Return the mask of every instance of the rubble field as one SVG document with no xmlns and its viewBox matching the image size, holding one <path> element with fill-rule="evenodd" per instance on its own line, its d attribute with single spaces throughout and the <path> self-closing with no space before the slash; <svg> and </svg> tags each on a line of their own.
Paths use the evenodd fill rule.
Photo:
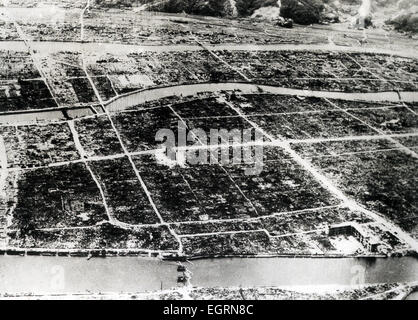
<svg viewBox="0 0 418 320">
<path fill-rule="evenodd" d="M 9 199 L 3 213 L 9 222 L 7 241 L 10 248 L 96 250 L 100 248 L 109 254 L 114 250 L 128 249 L 137 253 L 149 250 L 170 255 L 180 253 L 190 257 L 202 257 L 246 255 L 337 255 L 409 254 L 409 244 L 397 236 L 388 226 L 365 211 L 351 207 L 328 187 L 329 181 L 364 208 L 378 213 L 412 235 L 416 234 L 415 193 L 415 160 L 408 151 L 415 143 L 414 122 L 404 124 L 405 129 L 382 129 L 377 122 L 362 117 L 375 115 L 376 110 L 390 110 L 390 117 L 413 119 L 405 114 L 411 110 L 406 106 L 390 103 L 357 102 L 265 94 L 218 93 L 199 97 L 185 97 L 179 102 L 170 97 L 138 105 L 128 110 L 41 125 L 2 126 L 1 133 L 7 157 L 7 168 L 11 170 L 3 187 Z M 215 158 L 219 160 L 223 153 L 233 154 L 233 145 L 209 149 L 201 140 L 196 139 L 185 147 L 205 151 L 207 164 L 171 163 L 162 157 L 160 146 L 155 140 L 155 133 L 162 128 L 171 128 L 177 136 L 180 122 L 188 133 L 192 129 L 246 129 L 261 130 L 264 138 L 253 142 L 263 147 L 262 170 L 257 176 L 244 174 L 255 163 L 232 163 L 210 162 Z M 285 118 L 287 123 L 265 122 L 270 118 Z M 300 120 L 308 114 L 306 123 Z M 340 114 L 341 120 L 331 115 Z M 325 177 L 318 180 L 318 174 Z"/>
<path fill-rule="evenodd" d="M 295 27 L 286 31 L 273 23 L 246 19 L 227 19 L 147 12 L 134 8 L 111 9 L 84 2 L 46 0 L 41 7 L 33 0 L 11 0 L 0 9 L 0 253 L 14 254 L 109 255 L 143 254 L 175 259 L 229 256 L 317 256 L 324 257 L 417 255 L 417 118 L 418 58 L 412 49 L 417 39 L 380 30 L 357 30 L 333 26 Z M 233 137 L 216 137 L 217 146 L 209 145 L 210 130 L 249 131 L 252 139 L 249 143 L 235 143 Z M 180 136 L 190 134 L 184 144 L 175 144 L 176 159 L 169 158 L 164 149 L 164 138 L 155 140 L 162 128 L 178 141 Z M 247 150 L 250 159 L 225 162 L 238 151 L 241 156 Z M 214 292 L 213 296 L 233 295 L 237 292 Z M 206 163 L 190 163 L 198 154 Z M 270 296 L 266 293 L 246 292 L 250 295 Z M 196 290 L 194 294 L 209 295 L 213 293 Z M 262 157 L 256 158 L 257 147 L 262 149 Z M 360 292 L 353 292 L 354 297 L 367 296 Z"/>
</svg>

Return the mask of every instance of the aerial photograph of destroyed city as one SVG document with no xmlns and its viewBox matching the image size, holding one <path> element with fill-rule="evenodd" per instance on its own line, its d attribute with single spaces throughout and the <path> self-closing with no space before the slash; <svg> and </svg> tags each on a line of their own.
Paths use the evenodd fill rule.
<svg viewBox="0 0 418 320">
<path fill-rule="evenodd" d="M 418 0 L 0 0 L 0 299 L 74 300 L 418 300 Z"/>
</svg>

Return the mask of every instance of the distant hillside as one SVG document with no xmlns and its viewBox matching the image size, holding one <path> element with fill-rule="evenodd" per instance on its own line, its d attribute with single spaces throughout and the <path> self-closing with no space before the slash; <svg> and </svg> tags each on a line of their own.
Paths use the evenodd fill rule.
<svg viewBox="0 0 418 320">
<path fill-rule="evenodd" d="M 386 22 L 387 24 L 395 26 L 393 27 L 400 31 L 404 31 L 409 32 L 418 33 L 418 0 L 400 0 L 397 5 L 397 12 L 390 18 Z"/>
<path fill-rule="evenodd" d="M 280 8 L 280 15 L 291 18 L 298 23 L 305 24 L 316 23 L 320 21 L 320 15 L 324 8 L 322 0 L 232 0 L 95 0 L 96 6 L 105 7 L 139 7 L 144 5 L 150 10 L 172 13 L 183 13 L 200 15 L 217 16 L 223 17 L 228 16 L 250 17 L 257 9 L 264 7 L 275 7 Z"/>
<path fill-rule="evenodd" d="M 369 0 L 334 0 L 95 0 L 95 5 L 101 7 L 143 7 L 144 10 L 148 10 L 172 13 L 182 13 L 211 16 L 226 17 L 250 17 L 265 18 L 270 20 L 280 13 L 281 17 L 293 19 L 296 23 L 305 25 L 326 22 L 354 21 L 358 15 L 363 2 L 367 4 L 367 11 L 364 15 L 369 17 L 369 23 L 375 19 L 379 21 L 384 21 L 398 30 L 418 32 L 418 0 Z"/>
</svg>

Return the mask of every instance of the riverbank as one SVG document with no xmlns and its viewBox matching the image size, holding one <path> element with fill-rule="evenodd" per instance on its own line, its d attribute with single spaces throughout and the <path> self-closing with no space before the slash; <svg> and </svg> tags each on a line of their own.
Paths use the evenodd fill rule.
<svg viewBox="0 0 418 320">
<path fill-rule="evenodd" d="M 297 253 L 260 254 L 214 255 L 202 255 L 198 256 L 186 255 L 180 255 L 174 251 L 147 250 L 137 249 L 48 249 L 36 248 L 32 249 L 16 248 L 7 248 L 5 249 L 0 249 L 0 256 L 4 255 L 9 256 L 28 256 L 71 257 L 86 257 L 91 258 L 95 257 L 100 258 L 123 257 L 129 256 L 134 257 L 149 257 L 158 258 L 167 261 L 176 261 L 180 262 L 189 261 L 217 259 L 228 258 L 313 258 L 333 258 L 337 259 L 350 258 L 375 258 L 406 257 L 411 257 L 418 258 L 418 254 L 414 251 L 398 252 L 393 252 L 387 255 L 374 253 L 346 254 L 329 253 L 325 254 Z"/>
<path fill-rule="evenodd" d="M 409 293 L 409 294 L 405 296 L 404 300 L 418 300 L 418 286 L 415 286 Z"/>
<path fill-rule="evenodd" d="M 322 98 L 349 101 L 400 103 L 404 102 L 411 103 L 418 101 L 418 92 L 397 92 L 393 91 L 364 93 L 354 92 L 324 91 L 306 90 L 266 85 L 242 82 L 217 82 L 215 83 L 201 83 L 167 86 L 161 86 L 150 88 L 137 90 L 122 94 L 107 101 L 104 105 L 109 112 L 114 113 L 125 111 L 141 104 L 175 96 L 188 97 L 204 94 L 212 94 L 222 92 L 238 92 L 242 94 L 271 94 L 293 96 Z M 51 109 L 40 109 L 4 112 L 0 113 L 0 124 L 10 124 L 14 125 L 19 124 L 52 121 L 61 121 L 92 116 L 96 114 L 103 114 L 99 107 L 87 106 L 82 106 L 68 107 L 70 106 Z"/>
<path fill-rule="evenodd" d="M 0 296 L 0 300 L 13 299 L 46 300 L 61 300 L 65 299 L 76 300 L 80 299 L 85 300 L 103 300 L 107 299 L 118 300 L 182 300 L 186 299 L 199 300 L 394 300 L 403 299 L 409 296 L 411 292 L 418 289 L 418 286 L 413 283 L 405 284 L 393 283 L 395 284 L 383 284 L 373 285 L 344 287 L 336 286 L 325 286 L 318 288 L 307 287 L 301 288 L 291 288 L 285 287 L 281 288 L 273 287 L 251 288 L 241 288 L 237 287 L 227 288 L 220 287 L 216 288 L 185 287 L 153 292 L 121 293 L 122 294 L 108 293 L 74 294 L 60 294 L 38 295 L 29 294 L 13 295 L 5 294 Z"/>
<path fill-rule="evenodd" d="M 154 52 L 201 51 L 205 49 L 196 43 L 188 44 L 160 45 L 162 44 L 149 45 L 143 44 L 139 45 L 131 44 L 96 42 L 80 41 L 60 41 L 33 41 L 31 45 L 33 49 L 44 54 L 52 54 L 65 51 L 70 52 L 79 52 L 92 53 L 103 52 L 113 54 L 127 54 L 139 52 Z M 292 43 L 272 44 L 267 44 L 227 43 L 225 44 L 207 44 L 207 48 L 211 50 L 246 51 L 296 51 L 319 52 L 329 51 L 388 55 L 409 58 L 417 58 L 417 52 L 411 49 L 405 50 L 395 50 L 357 46 L 337 45 L 329 43 L 317 44 L 296 44 Z M 0 41 L 0 50 L 27 51 L 27 48 L 22 40 L 15 40 L 11 41 Z"/>
</svg>

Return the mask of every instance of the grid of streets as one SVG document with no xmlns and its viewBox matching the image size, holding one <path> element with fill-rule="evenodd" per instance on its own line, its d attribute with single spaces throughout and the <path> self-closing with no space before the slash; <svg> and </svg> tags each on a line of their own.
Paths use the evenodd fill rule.
<svg viewBox="0 0 418 320">
<path fill-rule="evenodd" d="M 328 212 L 344 212 L 343 218 L 354 214 L 365 228 L 384 230 L 398 238 L 400 245 L 417 250 L 417 241 L 385 216 L 360 204 L 353 195 L 349 195 L 315 163 L 314 159 L 346 157 L 362 154 L 401 154 L 417 159 L 416 145 L 407 146 L 404 142 L 417 136 L 416 129 L 398 132 L 385 131 L 376 127 L 368 116 L 374 112 L 395 110 L 412 117 L 416 117 L 416 111 L 404 102 L 379 103 L 373 107 L 347 107 L 339 105 L 342 100 L 320 98 L 323 109 L 314 110 L 271 112 L 246 110 L 247 100 L 231 99 L 231 92 L 212 92 L 205 97 L 220 110 L 218 115 L 201 116 L 200 110 L 193 114 L 193 110 L 184 110 L 182 103 L 169 102 L 161 106 L 133 108 L 113 113 L 106 108 L 107 99 L 101 96 L 82 53 L 82 78 L 87 80 L 94 93 L 97 108 L 93 107 L 94 114 L 69 120 L 48 123 L 7 125 L 1 127 L 2 131 L 15 130 L 17 138 L 22 139 L 20 133 L 36 126 L 40 133 L 49 126 L 57 126 L 57 132 L 69 131 L 77 154 L 71 156 L 71 160 L 56 161 L 49 159 L 46 165 L 31 165 L 27 168 L 8 163 L 7 150 L 8 146 L 5 137 L 0 145 L 2 157 L 1 186 L 7 182 L 17 184 L 19 176 L 39 170 L 58 170 L 62 167 L 75 166 L 86 169 L 92 180 L 91 185 L 97 189 L 101 204 L 95 206 L 103 206 L 106 216 L 100 216 L 93 225 L 59 226 L 34 227 L 34 231 L 49 232 L 80 230 L 93 230 L 108 225 L 131 232 L 154 229 L 164 234 L 167 249 L 159 248 L 148 249 L 132 247 L 141 251 L 156 253 L 173 253 L 190 255 L 195 247 L 194 238 L 201 238 L 242 234 L 252 241 L 258 242 L 251 234 L 265 238 L 273 250 L 284 245 L 283 239 L 294 239 L 317 234 L 328 229 L 328 224 L 314 223 L 312 228 L 284 228 L 285 233 L 265 225 L 265 220 L 287 217 L 297 224 L 297 217 L 317 215 L 325 218 Z M 195 127 L 197 123 L 221 125 L 231 130 L 235 125 L 252 128 L 262 133 L 266 140 L 253 143 L 262 146 L 268 151 L 264 161 L 267 166 L 286 166 L 305 178 L 317 194 L 311 195 L 310 202 L 322 204 L 317 206 L 301 205 L 296 209 L 299 204 L 292 203 L 287 207 L 267 210 L 263 205 L 269 191 L 264 192 L 264 188 L 269 188 L 267 180 L 257 184 L 256 195 L 247 188 L 250 183 L 232 166 L 219 165 L 191 173 L 179 168 L 172 170 L 164 168 L 166 176 L 152 178 L 146 171 L 147 166 L 155 166 L 149 158 L 154 156 L 155 149 L 152 143 L 156 131 L 150 131 L 148 137 L 139 137 L 146 147 L 135 150 L 123 117 L 133 117 L 147 112 L 159 115 L 166 113 L 172 116 L 166 123 L 180 121 L 190 128 Z M 110 204 L 111 188 L 118 188 L 108 182 L 117 176 L 111 177 L 108 170 L 120 167 L 122 179 L 126 179 L 134 192 L 142 197 L 140 201 L 145 213 L 143 218 L 125 218 L 115 213 L 115 208 Z M 314 132 L 298 132 L 288 120 L 292 117 L 318 116 L 320 120 L 324 114 L 342 116 L 344 125 L 353 126 L 353 131 L 341 132 L 330 127 L 331 134 L 318 135 Z M 114 139 L 112 147 L 116 151 L 103 155 L 96 154 L 93 148 L 80 136 L 79 123 L 90 120 L 94 122 L 99 119 Z M 214 207 L 205 196 L 211 197 L 210 190 L 195 181 L 211 174 L 227 185 L 223 191 L 236 206 L 245 208 L 245 212 L 236 212 L 226 217 L 216 213 L 221 207 Z M 16 30 L 25 43 L 35 66 L 57 105 L 62 106 L 43 67 L 41 52 L 33 49 L 31 40 L 27 38 L 20 26 L 14 22 Z M 179 198 L 186 194 L 189 199 L 178 199 L 181 213 L 170 218 L 170 210 L 164 206 L 162 191 L 157 185 L 159 181 L 167 187 L 170 178 L 180 192 Z M 358 142 L 382 144 L 370 149 L 334 152 L 329 154 L 314 153 L 316 145 L 327 147 L 331 143 L 353 143 Z M 195 38 L 196 44 L 217 60 L 223 69 L 235 72 L 248 83 L 255 80 L 237 67 L 232 65 L 219 54 Z M 8 234 L 15 234 L 20 230 L 9 220 L 4 230 L 4 247 L 8 248 Z M 359 67 L 359 71 L 371 75 L 373 80 L 392 83 L 354 60 Z M 278 130 L 271 131 L 276 117 L 284 120 L 279 125 L 287 128 L 284 133 Z M 88 1 L 80 16 L 81 40 L 84 36 L 83 15 L 89 5 Z M 114 94 L 113 100 L 123 99 L 127 96 L 119 95 L 112 84 Z M 15 203 L 9 210 L 8 214 L 11 218 L 19 203 Z M 288 186 L 297 196 L 299 190 L 290 181 Z M 321 248 L 310 248 L 307 252 L 326 252 Z M 214 191 L 215 201 L 226 202 Z M 95 76 L 104 76 L 111 82 L 109 74 Z M 10 173 L 15 180 L 9 182 Z M 206 146 L 194 146 L 195 150 Z M 194 212 L 196 206 L 200 214 Z M 355 130 L 361 127 L 360 134 Z M 329 123 L 324 120 L 325 128 Z M 289 253 L 293 252 L 290 244 Z"/>
</svg>

